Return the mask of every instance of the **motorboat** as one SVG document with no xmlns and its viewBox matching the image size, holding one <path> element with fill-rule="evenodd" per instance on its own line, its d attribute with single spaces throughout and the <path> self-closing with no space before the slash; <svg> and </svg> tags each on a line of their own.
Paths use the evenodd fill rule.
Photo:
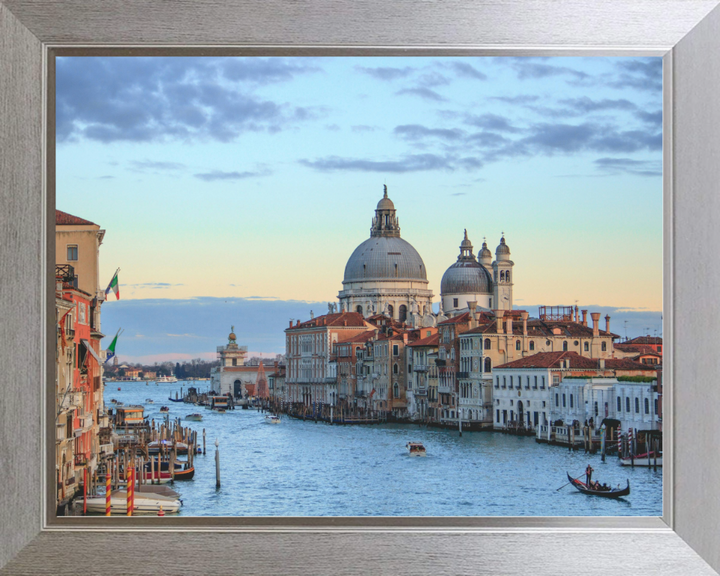
<svg viewBox="0 0 720 576">
<path fill-rule="evenodd" d="M 419 456 L 426 457 L 426 449 L 422 443 L 416 442 L 408 442 L 406 446 L 408 450 L 409 456 Z"/>
<path fill-rule="evenodd" d="M 155 515 L 161 510 L 167 514 L 173 514 L 179 512 L 181 504 L 180 500 L 158 494 L 148 493 L 141 493 L 136 491 L 134 495 L 134 501 L 133 514 L 150 514 Z M 127 515 L 127 492 L 123 490 L 116 490 L 111 493 L 111 515 Z M 88 513 L 96 513 L 105 514 L 106 510 L 106 495 L 87 497 L 86 503 Z"/>
<path fill-rule="evenodd" d="M 174 376 L 162 376 L 156 379 L 156 384 L 163 383 L 175 383 L 179 380 Z"/>
<path fill-rule="evenodd" d="M 162 413 L 166 413 L 169 412 L 169 407 L 165 406 L 163 406 L 160 408 L 160 412 Z"/>
<path fill-rule="evenodd" d="M 154 402 L 154 400 L 148 398 L 147 400 L 146 398 L 146 403 L 151 404 L 155 403 Z"/>
<path fill-rule="evenodd" d="M 281 420 L 279 416 L 277 415 L 266 415 L 265 418 L 265 422 L 269 424 L 280 424 Z"/>
<path fill-rule="evenodd" d="M 202 414 L 198 413 L 193 413 L 184 417 L 184 420 L 189 421 L 202 421 Z"/>
</svg>

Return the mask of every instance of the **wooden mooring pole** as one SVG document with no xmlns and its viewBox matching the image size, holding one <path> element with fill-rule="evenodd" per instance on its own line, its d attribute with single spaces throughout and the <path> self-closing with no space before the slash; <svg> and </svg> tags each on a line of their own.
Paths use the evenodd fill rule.
<svg viewBox="0 0 720 576">
<path fill-rule="evenodd" d="M 220 476 L 220 465 L 219 446 L 219 442 L 217 438 L 215 441 L 216 451 L 215 455 L 216 473 L 216 489 L 219 489 L 221 487 Z"/>
</svg>

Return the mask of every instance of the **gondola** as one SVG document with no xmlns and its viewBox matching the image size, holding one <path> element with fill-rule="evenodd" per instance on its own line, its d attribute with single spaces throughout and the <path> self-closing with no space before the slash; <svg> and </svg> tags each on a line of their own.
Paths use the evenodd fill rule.
<svg viewBox="0 0 720 576">
<path fill-rule="evenodd" d="M 170 397 L 167 399 L 172 402 L 184 402 L 184 399 L 182 398 L 172 399 L 174 398 Z"/>
<path fill-rule="evenodd" d="M 629 480 L 627 480 L 627 486 L 621 489 L 601 490 L 589 489 L 585 483 L 571 477 L 569 473 L 567 473 L 568 480 L 577 490 L 585 494 L 607 498 L 617 498 L 629 495 L 630 491 Z"/>
</svg>

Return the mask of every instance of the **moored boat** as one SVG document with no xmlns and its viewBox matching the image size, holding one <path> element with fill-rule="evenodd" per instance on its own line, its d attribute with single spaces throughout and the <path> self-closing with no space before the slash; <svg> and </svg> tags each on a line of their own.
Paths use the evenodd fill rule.
<svg viewBox="0 0 720 576">
<path fill-rule="evenodd" d="M 157 514 L 161 508 L 167 514 L 177 513 L 179 511 L 181 504 L 180 500 L 167 497 L 157 494 L 148 494 L 135 492 L 133 514 Z M 111 493 L 111 514 L 117 514 L 126 515 L 127 511 L 127 496 L 125 491 L 116 490 Z M 104 514 L 106 510 L 106 496 L 87 497 L 87 511 L 90 513 L 99 513 Z"/>
<path fill-rule="evenodd" d="M 658 452 L 657 454 L 651 452 L 649 453 L 640 454 L 631 458 L 629 457 L 620 459 L 620 464 L 624 466 L 631 466 L 652 467 L 656 465 L 658 466 L 662 466 L 662 453 Z"/>
<path fill-rule="evenodd" d="M 175 470 L 174 475 L 174 480 L 191 480 L 194 476 L 194 466 L 190 466 L 189 462 L 175 461 L 174 466 Z M 169 471 L 170 467 L 168 461 L 163 461 L 159 463 L 161 470 L 161 477 L 167 476 L 171 477 Z M 150 479 L 151 467 L 150 461 L 145 464 L 145 470 L 146 478 Z M 157 479 L 157 469 L 158 463 L 156 459 L 154 464 L 155 470 L 155 479 Z"/>
<path fill-rule="evenodd" d="M 422 456 L 422 457 L 426 456 L 426 449 L 422 443 L 416 442 L 409 442 L 405 445 L 408 450 L 409 456 Z"/>
<path fill-rule="evenodd" d="M 627 485 L 625 488 L 605 489 L 598 489 L 589 487 L 586 483 L 571 477 L 569 473 L 567 473 L 568 480 L 577 490 L 585 494 L 603 497 L 606 498 L 617 498 L 629 495 L 630 492 L 629 479 L 627 481 Z M 597 482 L 595 485 L 599 485 Z"/>
<path fill-rule="evenodd" d="M 161 441 L 153 441 L 148 444 L 148 452 L 151 454 L 157 454 L 160 450 L 161 445 L 167 453 L 168 452 L 172 451 L 174 445 L 177 449 L 177 454 L 187 454 L 189 448 L 187 444 L 182 442 L 177 442 L 175 446 L 171 440 L 163 440 Z"/>
<path fill-rule="evenodd" d="M 162 376 L 156 379 L 156 384 L 163 383 L 175 383 L 179 380 L 174 376 Z"/>
</svg>

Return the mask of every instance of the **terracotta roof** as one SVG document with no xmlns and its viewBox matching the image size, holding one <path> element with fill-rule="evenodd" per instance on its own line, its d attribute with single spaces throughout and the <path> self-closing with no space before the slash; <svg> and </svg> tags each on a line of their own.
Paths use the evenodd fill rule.
<svg viewBox="0 0 720 576">
<path fill-rule="evenodd" d="M 592 338 L 593 334 L 592 327 L 569 321 L 564 321 L 550 322 L 537 319 L 529 319 L 527 323 L 528 337 L 547 338 L 554 336 L 559 336 L 569 338 Z M 475 328 L 465 332 L 464 334 L 497 334 L 497 319 L 490 322 L 484 323 Z M 523 322 L 513 319 L 512 325 L 513 329 L 513 336 L 521 336 L 523 333 Z M 599 335 L 603 337 L 620 338 L 616 334 L 599 329 Z M 503 332 L 506 326 L 506 322 L 504 318 L 502 322 Z M 554 334 L 554 329 L 559 329 L 559 334 Z"/>
<path fill-rule="evenodd" d="M 361 344 L 366 342 L 370 340 L 377 334 L 377 330 L 368 330 L 367 332 L 363 332 L 349 337 L 343 340 L 338 341 L 335 345 L 339 344 L 354 343 Z"/>
<path fill-rule="evenodd" d="M 634 338 L 623 343 L 624 344 L 635 344 L 662 345 L 662 337 L 653 337 L 649 336 L 642 336 Z"/>
<path fill-rule="evenodd" d="M 407 345 L 411 347 L 432 346 L 438 346 L 439 342 L 439 335 L 440 334 L 436 333 L 430 336 L 416 341 L 411 343 Z"/>
<path fill-rule="evenodd" d="M 658 353 L 653 347 L 649 345 L 637 344 L 629 344 L 624 343 L 620 344 L 615 344 L 614 347 L 616 349 L 627 353 L 631 353 L 645 355 L 651 355 L 655 356 L 662 357 L 662 354 Z"/>
<path fill-rule="evenodd" d="M 316 327 L 322 327 L 326 326 L 333 327 L 364 327 L 368 326 L 361 314 L 356 312 L 342 312 L 331 314 L 323 315 L 290 327 L 286 330 L 304 329 Z"/>
<path fill-rule="evenodd" d="M 464 323 L 469 323 L 470 319 L 470 312 L 465 312 L 461 314 L 439 323 L 438 326 L 443 325 L 455 324 Z"/>
<path fill-rule="evenodd" d="M 92 222 L 72 215 L 61 211 L 56 209 L 56 225 L 98 225 Z"/>
<path fill-rule="evenodd" d="M 600 359 L 583 357 L 575 352 L 568 351 L 566 352 L 552 352 L 540 353 L 520 359 L 495 367 L 495 369 L 536 368 L 561 368 L 560 360 L 569 360 L 569 369 L 575 369 L 600 370 Z M 617 359 L 607 358 L 605 361 L 605 369 L 630 371 L 634 370 L 639 371 L 646 371 L 654 369 L 628 359 Z"/>
</svg>

